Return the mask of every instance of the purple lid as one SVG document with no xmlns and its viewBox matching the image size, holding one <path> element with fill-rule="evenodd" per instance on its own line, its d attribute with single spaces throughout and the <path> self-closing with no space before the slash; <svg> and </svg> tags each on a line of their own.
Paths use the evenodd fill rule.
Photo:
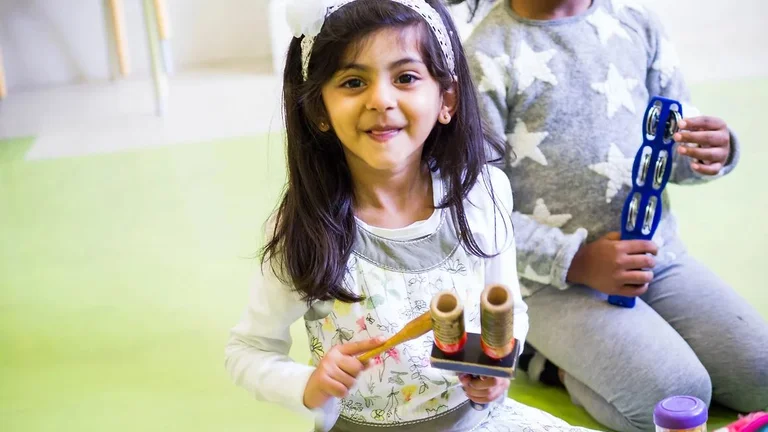
<svg viewBox="0 0 768 432">
<path fill-rule="evenodd" d="M 656 406 L 654 412 L 654 423 L 661 428 L 677 430 L 684 429 L 691 429 L 706 423 L 708 419 L 708 410 L 704 402 L 695 397 L 687 396 L 673 396 L 659 402 Z"/>
</svg>

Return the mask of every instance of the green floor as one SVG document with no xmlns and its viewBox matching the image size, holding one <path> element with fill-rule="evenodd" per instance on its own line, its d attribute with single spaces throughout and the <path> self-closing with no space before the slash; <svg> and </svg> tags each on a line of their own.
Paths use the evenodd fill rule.
<svg viewBox="0 0 768 432">
<path fill-rule="evenodd" d="M 287 431 L 307 431 L 308 423 L 279 408 L 256 402 L 231 384 L 223 369 L 223 349 L 229 328 L 237 321 L 246 299 L 246 283 L 260 239 L 260 225 L 274 203 L 283 179 L 281 142 L 277 138 L 249 137 L 125 153 L 24 163 L 23 157 L 34 138 L 0 141 L 0 432 L 72 431 L 273 431 L 284 425 Z M 768 79 L 695 86 L 693 91 L 701 110 L 725 117 L 744 141 L 742 164 L 732 176 L 702 187 L 672 188 L 674 206 L 691 250 L 710 265 L 768 317 L 768 296 L 760 295 L 765 286 L 762 269 L 768 257 L 768 231 L 762 222 L 766 211 L 768 151 L 762 141 L 761 114 L 752 111 L 768 100 Z M 563 392 L 532 385 L 521 377 L 512 393 L 521 401 L 551 410 L 571 422 L 597 427 Z M 299 326 L 294 326 L 294 356 L 303 362 L 309 357 Z"/>
</svg>

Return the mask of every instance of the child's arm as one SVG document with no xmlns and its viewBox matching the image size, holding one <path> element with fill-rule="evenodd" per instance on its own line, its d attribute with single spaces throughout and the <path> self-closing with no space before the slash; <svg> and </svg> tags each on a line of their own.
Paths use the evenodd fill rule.
<svg viewBox="0 0 768 432">
<path fill-rule="evenodd" d="M 505 173 L 496 167 L 488 166 L 488 170 L 483 179 L 487 189 L 493 195 L 495 203 L 490 199 L 491 194 L 483 194 L 486 199 L 479 208 L 485 210 L 479 224 L 472 227 L 482 249 L 489 255 L 496 255 L 484 260 L 485 268 L 484 286 L 499 284 L 508 287 L 513 299 L 513 335 L 520 345 L 524 346 L 529 328 L 528 306 L 523 299 L 516 269 L 516 253 L 515 230 L 510 216 L 513 210 L 513 197 L 509 181 Z M 489 404 L 502 398 L 506 395 L 510 385 L 510 380 L 506 378 L 490 377 L 479 377 L 462 373 L 459 378 L 467 397 L 476 404 Z M 469 201 L 476 203 L 472 196 Z"/>
<path fill-rule="evenodd" d="M 570 285 L 565 281 L 573 257 L 586 240 L 587 230 L 579 227 L 575 232 L 568 234 L 557 228 L 540 223 L 530 217 L 514 210 L 511 217 L 515 233 L 516 252 L 508 263 L 517 262 L 517 273 L 525 278 L 533 278 L 537 282 L 555 286 L 561 289 L 567 289 Z M 475 43 L 471 37 L 466 46 L 473 80 L 478 89 L 479 104 L 484 119 L 494 134 L 502 138 L 506 137 L 508 112 L 507 95 L 509 90 L 511 70 L 502 66 L 504 62 L 502 57 L 484 52 L 482 48 L 482 40 Z M 507 149 L 512 148 L 508 142 Z"/>
<path fill-rule="evenodd" d="M 311 416 L 311 411 L 304 406 L 303 398 L 306 385 L 315 368 L 294 361 L 288 355 L 291 345 L 290 326 L 306 313 L 308 306 L 298 296 L 276 278 L 267 263 L 252 281 L 248 305 L 241 320 L 231 331 L 231 335 L 225 351 L 225 367 L 236 384 L 249 392 L 257 399 L 279 404 L 288 408 Z"/>
<path fill-rule="evenodd" d="M 690 103 L 690 93 L 685 82 L 676 52 L 668 38 L 658 17 L 652 11 L 647 11 L 647 29 L 649 53 L 648 73 L 646 79 L 646 86 L 651 97 L 656 95 L 680 101 L 683 105 L 683 115 L 688 124 L 684 128 L 694 132 L 682 131 L 682 135 L 677 135 L 676 140 L 706 148 L 699 149 L 690 149 L 684 144 L 680 144 L 681 150 L 686 151 L 686 156 L 675 152 L 673 169 L 670 178 L 670 182 L 681 184 L 690 184 L 706 182 L 727 174 L 737 165 L 740 154 L 740 147 L 736 136 L 721 119 L 710 117 L 701 117 L 697 108 Z M 704 153 L 710 160 L 711 166 L 696 162 L 696 153 Z"/>
<path fill-rule="evenodd" d="M 515 338 L 524 344 L 529 328 L 528 308 L 522 297 L 516 266 L 509 264 L 517 262 L 516 251 L 515 231 L 517 227 L 513 225 L 510 215 L 513 210 L 513 197 L 509 181 L 505 174 L 497 168 L 489 167 L 489 173 L 490 181 L 498 206 L 493 212 L 489 212 L 487 226 L 496 231 L 489 234 L 494 236 L 494 243 L 493 252 L 499 254 L 485 261 L 486 277 L 485 285 L 496 284 L 506 285 L 512 293 L 514 304 L 513 308 L 514 312 L 513 333 Z"/>
</svg>

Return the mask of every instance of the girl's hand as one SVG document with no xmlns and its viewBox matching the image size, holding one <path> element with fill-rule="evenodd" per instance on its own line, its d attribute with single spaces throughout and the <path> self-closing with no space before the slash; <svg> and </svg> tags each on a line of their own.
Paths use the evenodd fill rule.
<svg viewBox="0 0 768 432">
<path fill-rule="evenodd" d="M 483 404 L 490 403 L 507 394 L 510 383 L 509 379 L 493 377 L 473 377 L 467 374 L 463 374 L 458 376 L 469 399 L 476 403 Z"/>
<path fill-rule="evenodd" d="M 327 352 L 311 375 L 304 390 L 303 401 L 305 406 L 311 410 L 323 406 L 330 398 L 344 398 L 348 393 L 349 389 L 353 387 L 360 372 L 365 369 L 365 365 L 357 359 L 356 355 L 366 352 L 379 346 L 384 342 L 385 338 L 376 338 L 367 340 L 347 343 L 335 346 Z"/>
<path fill-rule="evenodd" d="M 714 175 L 718 174 L 726 162 L 730 154 L 730 134 L 724 121 L 716 117 L 700 116 L 685 119 L 679 122 L 680 131 L 674 134 L 673 139 L 677 142 L 682 144 L 677 147 L 679 154 L 688 156 L 693 159 L 690 167 L 695 171 L 707 175 Z M 694 144 L 697 146 L 690 146 L 685 144 Z"/>
<path fill-rule="evenodd" d="M 608 295 L 617 295 L 629 297 L 636 297 L 644 294 L 653 278 L 653 274 L 651 270 L 655 265 L 655 260 L 651 255 L 657 255 L 658 247 L 652 241 L 642 240 L 620 240 L 620 232 L 610 232 L 604 236 L 581 247 L 577 252 L 573 259 L 567 275 L 567 282 L 585 285 Z"/>
</svg>

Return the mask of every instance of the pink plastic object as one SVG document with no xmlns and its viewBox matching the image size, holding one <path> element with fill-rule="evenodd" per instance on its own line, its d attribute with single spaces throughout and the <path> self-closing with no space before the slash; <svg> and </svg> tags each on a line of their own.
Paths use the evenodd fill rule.
<svg viewBox="0 0 768 432">
<path fill-rule="evenodd" d="M 764 412 L 756 412 L 741 417 L 735 422 L 715 432 L 758 432 L 768 430 L 768 413 Z"/>
</svg>

